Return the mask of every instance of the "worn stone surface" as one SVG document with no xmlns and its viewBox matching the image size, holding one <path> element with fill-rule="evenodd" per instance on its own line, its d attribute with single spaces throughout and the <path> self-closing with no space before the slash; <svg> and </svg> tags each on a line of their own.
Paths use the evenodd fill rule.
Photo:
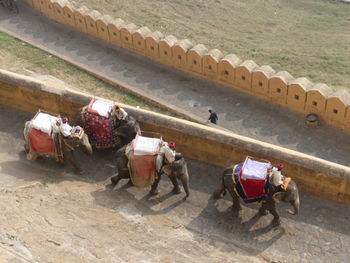
<svg viewBox="0 0 350 263">
<path fill-rule="evenodd" d="M 289 216 L 285 210 L 288 206 L 281 204 L 279 208 L 283 222 L 281 227 L 273 228 L 269 226 L 272 216 L 256 217 L 257 207 L 253 205 L 243 206 L 243 210 L 237 214 L 231 210 L 229 198 L 215 201 L 209 197 L 219 183 L 220 168 L 189 160 L 191 195 L 186 202 L 182 201 L 183 194 L 172 196 L 170 181 L 166 179 L 160 183 L 161 194 L 156 197 L 149 197 L 146 191 L 126 186 L 123 180 L 114 192 L 109 186 L 109 177 L 116 171 L 112 152 L 95 152 L 91 158 L 78 154 L 79 161 L 84 164 L 84 174 L 81 178 L 73 175 L 69 166 L 64 167 L 49 159 L 34 163 L 26 160 L 23 150 L 22 128 L 24 122 L 33 116 L 0 105 L 0 210 L 0 261 L 27 262 L 200 262 L 348 262 L 350 248 L 349 207 L 301 193 L 301 213 L 297 216 Z"/>
</svg>

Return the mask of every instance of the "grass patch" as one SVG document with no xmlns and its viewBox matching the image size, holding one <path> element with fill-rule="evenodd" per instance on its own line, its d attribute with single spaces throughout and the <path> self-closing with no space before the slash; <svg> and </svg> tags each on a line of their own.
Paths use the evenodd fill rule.
<svg viewBox="0 0 350 263">
<path fill-rule="evenodd" d="M 116 87 L 112 86 L 68 63 L 61 59 L 17 39 L 3 32 L 0 32 L 0 47 L 1 51 L 5 51 L 11 55 L 11 61 L 4 62 L 10 65 L 16 63 L 12 58 L 19 61 L 18 64 L 19 73 L 24 73 L 22 68 L 24 63 L 25 68 L 42 75 L 51 75 L 66 82 L 68 84 L 73 88 L 93 95 L 103 97 L 126 104 L 139 107 L 171 116 L 176 116 L 176 115 L 154 105 L 130 93 L 121 90 Z"/>
<path fill-rule="evenodd" d="M 113 2 L 106 0 L 95 1 L 89 0 L 71 0 L 77 6 L 85 5 L 102 13 L 121 18 L 128 22 L 132 22 L 142 26 L 147 26 L 152 30 L 158 30 L 167 35 L 175 35 L 178 39 L 189 38 L 195 43 L 201 43 L 206 45 L 210 48 L 220 48 L 224 54 L 233 53 L 245 60 L 252 59 L 260 65 L 272 65 L 276 71 L 287 70 L 295 77 L 306 76 L 317 76 L 317 80 L 329 84 L 329 80 L 336 79 L 346 88 L 350 88 L 350 78 L 343 73 L 350 71 L 350 39 L 349 35 L 350 21 L 350 5 L 334 0 L 266 0 L 262 1 L 250 0 L 203 0 L 199 1 L 177 0 L 170 1 L 150 0 L 137 0 L 137 4 L 133 1 L 114 0 Z M 331 61 L 340 58 L 339 62 L 321 63 L 324 59 L 322 56 Z"/>
</svg>

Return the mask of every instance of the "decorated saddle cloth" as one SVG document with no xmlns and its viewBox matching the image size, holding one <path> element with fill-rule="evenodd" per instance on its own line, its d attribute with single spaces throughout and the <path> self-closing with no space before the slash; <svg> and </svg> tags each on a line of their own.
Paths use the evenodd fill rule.
<svg viewBox="0 0 350 263">
<path fill-rule="evenodd" d="M 129 152 L 128 151 L 130 177 L 133 183 L 136 187 L 141 188 L 147 187 L 153 184 L 156 176 L 156 161 L 159 151 L 161 139 L 157 138 L 153 138 L 137 135 L 131 144 L 131 148 Z"/>
<path fill-rule="evenodd" d="M 238 164 L 234 166 L 232 176 L 234 181 L 236 185 L 235 190 L 238 195 L 247 203 L 258 202 L 262 201 L 266 199 L 267 190 L 270 183 L 268 174 L 268 170 L 272 165 L 269 163 L 261 162 L 253 160 L 247 158 L 245 162 Z"/>
<path fill-rule="evenodd" d="M 84 107 L 81 113 L 81 117 L 83 122 L 83 127 L 89 138 L 91 144 L 97 148 L 108 148 L 116 146 L 118 142 L 116 138 L 113 133 L 114 124 L 112 119 L 110 115 L 113 105 L 112 103 L 100 100 L 93 99 L 88 106 Z"/>
<path fill-rule="evenodd" d="M 57 121 L 57 117 L 39 111 L 35 116 L 26 126 L 24 131 L 24 135 L 27 140 L 30 152 L 35 152 L 41 155 L 50 155 L 58 157 L 62 157 L 61 143 L 60 136 L 57 136 L 55 139 L 52 135 L 52 128 L 53 124 Z"/>
</svg>

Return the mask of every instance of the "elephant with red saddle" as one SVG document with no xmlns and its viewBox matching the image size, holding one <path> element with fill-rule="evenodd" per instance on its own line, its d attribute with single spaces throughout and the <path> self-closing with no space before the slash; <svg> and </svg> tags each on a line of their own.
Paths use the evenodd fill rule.
<svg viewBox="0 0 350 263">
<path fill-rule="evenodd" d="M 74 157 L 74 152 L 77 150 L 81 150 L 88 155 L 92 155 L 92 148 L 89 142 L 88 137 L 82 128 L 78 126 L 74 126 L 72 129 L 72 136 L 63 136 L 60 132 L 53 136 L 45 133 L 39 130 L 34 128 L 31 121 L 26 121 L 23 134 L 25 142 L 24 147 L 27 154 L 27 158 L 34 161 L 39 157 L 51 157 L 56 158 L 57 161 L 62 162 L 69 162 L 75 169 L 75 174 L 82 174 L 82 170 L 80 166 L 76 161 Z"/>
<path fill-rule="evenodd" d="M 266 215 L 269 211 L 273 216 L 272 225 L 277 226 L 281 223 L 279 214 L 276 209 L 276 201 L 280 201 L 290 203 L 294 210 L 288 210 L 288 213 L 295 215 L 299 213 L 300 204 L 298 188 L 296 183 L 289 178 L 288 183 L 285 189 L 281 191 L 281 188 L 275 186 L 271 183 L 265 184 L 264 195 L 258 200 L 261 202 L 261 206 L 259 210 L 260 215 Z M 225 169 L 223 173 L 220 187 L 214 191 L 213 196 L 216 198 L 221 198 L 228 190 L 233 200 L 233 208 L 237 210 L 242 210 L 239 200 L 241 196 L 242 192 L 242 186 L 239 180 L 235 179 L 234 175 L 236 166 L 232 166 Z"/>
<path fill-rule="evenodd" d="M 183 187 L 186 194 L 185 199 L 189 196 L 189 177 L 187 165 L 185 160 L 183 156 L 178 152 L 175 157 L 175 161 L 170 164 L 162 163 L 162 166 L 159 172 L 156 172 L 155 180 L 151 186 L 150 195 L 157 195 L 158 191 L 157 189 L 162 175 L 165 174 L 169 177 L 173 185 L 172 193 L 177 194 L 182 193 L 178 181 L 179 179 L 182 183 Z M 112 186 L 116 186 L 121 179 L 129 179 L 131 184 L 129 160 L 125 153 L 126 145 L 117 151 L 117 167 L 118 171 L 117 175 L 111 177 Z"/>
</svg>

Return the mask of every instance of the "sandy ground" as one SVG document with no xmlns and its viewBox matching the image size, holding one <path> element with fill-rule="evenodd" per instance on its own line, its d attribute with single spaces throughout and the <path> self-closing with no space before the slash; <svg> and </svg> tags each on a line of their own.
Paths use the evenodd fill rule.
<svg viewBox="0 0 350 263">
<path fill-rule="evenodd" d="M 287 207 L 281 204 L 280 209 L 283 222 L 282 227 L 272 228 L 269 224 L 272 216 L 256 217 L 257 207 L 253 205 L 245 206 L 242 212 L 234 213 L 230 207 L 231 203 L 228 199 L 216 201 L 209 197 L 219 182 L 219 175 L 222 169 L 193 161 L 188 161 L 191 178 L 191 196 L 186 202 L 182 201 L 183 194 L 172 196 L 170 181 L 165 178 L 160 185 L 161 194 L 156 197 L 147 196 L 148 191 L 126 186 L 124 180 L 115 191 L 109 187 L 109 178 L 115 171 L 113 154 L 109 152 L 95 152 L 91 159 L 79 153 L 78 158 L 84 166 L 84 176 L 76 177 L 71 172 L 73 168 L 60 165 L 49 159 L 34 163 L 27 160 L 22 149 L 23 143 L 21 132 L 24 121 L 31 118 L 28 114 L 0 106 L 0 210 L 0 262 L 347 262 L 350 249 L 350 229 L 348 223 L 350 216 L 350 208 L 301 193 L 302 207 L 300 216 L 290 216 L 284 211 Z"/>
</svg>

